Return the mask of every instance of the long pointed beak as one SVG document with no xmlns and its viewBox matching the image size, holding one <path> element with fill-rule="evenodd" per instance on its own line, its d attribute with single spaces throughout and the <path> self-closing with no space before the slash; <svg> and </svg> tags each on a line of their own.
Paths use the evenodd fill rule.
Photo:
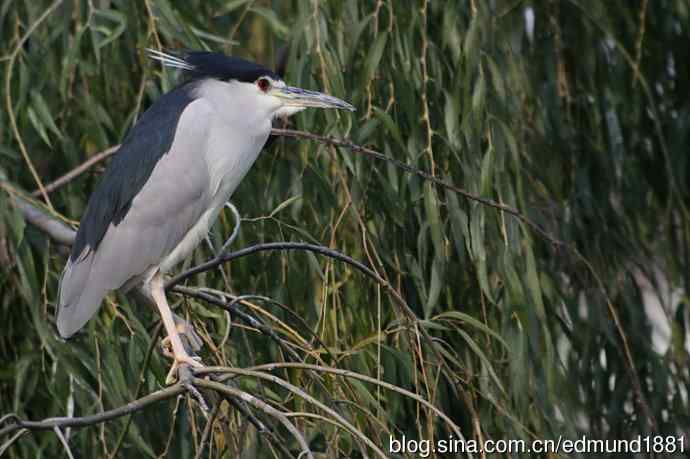
<svg viewBox="0 0 690 459">
<path fill-rule="evenodd" d="M 271 94 L 283 100 L 285 106 L 304 108 L 309 107 L 342 109 L 352 111 L 356 110 L 354 106 L 338 98 L 315 91 L 311 91 L 295 87 L 287 86 L 282 87 L 275 87 L 271 90 Z"/>
</svg>

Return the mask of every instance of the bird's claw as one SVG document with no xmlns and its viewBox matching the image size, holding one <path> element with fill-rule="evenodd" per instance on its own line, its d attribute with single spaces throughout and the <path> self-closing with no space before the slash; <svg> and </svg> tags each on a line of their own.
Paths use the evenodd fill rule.
<svg viewBox="0 0 690 459">
<path fill-rule="evenodd" d="M 174 355 L 170 355 L 173 359 L 173 363 L 170 369 L 166 378 L 166 384 L 169 385 L 175 383 L 178 379 L 179 371 L 182 366 L 186 366 L 196 368 L 204 368 L 203 364 L 200 357 L 196 356 L 183 355 L 179 356 Z"/>
<path fill-rule="evenodd" d="M 173 356 L 173 363 L 169 372 L 166 378 L 166 385 L 174 384 L 177 379 L 179 382 L 197 402 L 206 415 L 209 411 L 208 405 L 201 394 L 195 386 L 192 380 L 193 376 L 193 372 L 192 368 L 204 368 L 199 356 Z"/>
<path fill-rule="evenodd" d="M 165 337 L 161 341 L 161 346 L 163 354 L 167 357 L 172 359 L 173 363 L 166 377 L 166 384 L 169 385 L 179 381 L 186 385 L 192 376 L 191 368 L 204 368 L 200 358 L 194 353 L 200 349 L 203 343 L 189 322 L 174 314 L 175 330 L 182 344 L 181 348 L 176 349 L 170 336 Z"/>
<path fill-rule="evenodd" d="M 180 335 L 180 337 L 186 339 L 185 346 L 192 352 L 198 352 L 203 346 L 203 341 L 197 333 L 191 323 L 190 323 L 177 314 L 173 314 L 173 318 L 175 323 L 175 327 Z"/>
</svg>

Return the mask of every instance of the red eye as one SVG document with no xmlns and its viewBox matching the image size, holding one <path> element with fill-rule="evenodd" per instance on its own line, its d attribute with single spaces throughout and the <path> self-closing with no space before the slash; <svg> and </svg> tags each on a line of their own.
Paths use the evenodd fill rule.
<svg viewBox="0 0 690 459">
<path fill-rule="evenodd" d="M 265 92 L 269 89 L 271 85 L 270 81 L 266 78 L 261 78 L 257 80 L 257 85 L 261 91 Z"/>
</svg>

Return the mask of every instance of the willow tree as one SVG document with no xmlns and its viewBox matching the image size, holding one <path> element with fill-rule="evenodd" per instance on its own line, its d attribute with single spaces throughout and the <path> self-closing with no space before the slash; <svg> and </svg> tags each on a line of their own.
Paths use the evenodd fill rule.
<svg viewBox="0 0 690 459">
<path fill-rule="evenodd" d="M 388 454 L 390 439 L 524 439 L 568 438 L 627 439 L 640 434 L 680 435 L 689 428 L 688 405 L 689 161 L 688 5 L 681 1 L 419 2 L 371 1 L 57 1 L 53 3 L 24 0 L 0 5 L 0 50 L 3 79 L 0 118 L 0 317 L 0 416 L 0 448 L 10 457 L 57 457 L 65 448 L 82 457 L 238 457 L 296 456 L 305 446 L 330 458 Z M 141 112 L 180 78 L 146 60 L 146 49 L 212 49 L 279 66 L 293 85 L 324 90 L 354 103 L 357 116 L 311 112 L 299 115 L 288 128 L 323 136 L 316 139 L 278 137 L 264 153 L 232 199 L 243 219 L 232 252 L 269 243 L 304 243 L 322 250 L 262 251 L 239 257 L 184 280 L 171 295 L 205 341 L 201 354 L 206 363 L 235 369 L 226 393 L 198 387 L 212 414 L 204 415 L 194 394 L 173 388 L 141 410 L 91 427 L 21 435 L 21 420 L 97 415 L 163 389 L 167 362 L 157 349 L 157 316 L 125 296 L 112 295 L 84 333 L 69 342 L 58 340 L 54 325 L 56 287 L 68 251 L 28 212 L 32 209 L 69 235 L 99 177 L 104 161 L 53 188 L 55 179 L 118 144 Z M 208 237 L 218 248 L 237 225 L 228 211 Z M 180 271 L 213 258 L 215 252 L 203 245 Z M 243 403 L 240 391 L 255 397 L 266 406 Z"/>
</svg>

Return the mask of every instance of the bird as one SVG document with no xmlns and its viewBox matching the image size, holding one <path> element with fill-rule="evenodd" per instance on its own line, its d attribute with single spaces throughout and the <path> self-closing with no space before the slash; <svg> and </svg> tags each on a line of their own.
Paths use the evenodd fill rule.
<svg viewBox="0 0 690 459">
<path fill-rule="evenodd" d="M 180 365 L 203 366 L 197 357 L 190 356 L 183 345 L 164 291 L 164 276 L 188 256 L 205 237 L 225 204 L 258 157 L 269 137 L 274 119 L 285 118 L 308 108 L 327 108 L 356 111 L 351 104 L 330 95 L 287 85 L 280 76 L 260 64 L 237 57 L 209 51 L 185 51 L 175 52 L 147 49 L 149 56 L 165 66 L 181 70 L 186 77 L 178 86 L 163 95 L 148 108 L 131 128 L 89 199 L 78 228 L 75 241 L 59 282 L 56 325 L 60 336 L 66 339 L 78 332 L 97 312 L 104 298 L 112 291 L 127 292 L 137 286 L 157 305 L 174 359 L 167 379 L 174 378 Z"/>
</svg>

